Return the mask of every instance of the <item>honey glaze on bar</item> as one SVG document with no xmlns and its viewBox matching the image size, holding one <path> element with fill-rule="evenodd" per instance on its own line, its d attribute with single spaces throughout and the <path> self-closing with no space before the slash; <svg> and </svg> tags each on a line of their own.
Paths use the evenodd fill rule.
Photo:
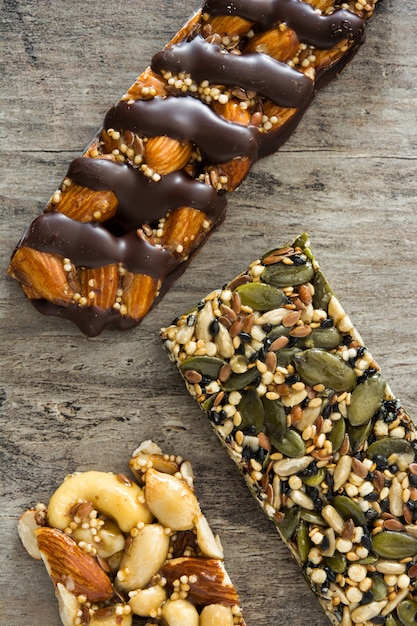
<svg viewBox="0 0 417 626">
<path fill-rule="evenodd" d="M 165 79 L 166 74 L 186 73 L 192 81 L 224 86 L 254 94 L 255 110 L 265 101 L 294 112 L 276 131 L 264 132 L 250 118 L 247 125 L 230 122 L 222 117 L 195 92 L 178 93 L 167 84 L 165 95 L 142 100 L 122 100 L 108 111 L 97 139 L 98 155 L 75 159 L 69 167 L 68 178 L 74 183 L 94 191 L 113 191 L 118 201 L 115 215 L 100 224 L 79 222 L 51 211 L 36 219 L 19 245 L 59 254 L 84 267 L 97 267 L 111 263 L 117 263 L 132 271 L 153 277 L 161 287 L 159 294 L 164 293 L 185 268 L 188 259 L 157 246 L 136 232 L 146 223 L 154 230 L 170 211 L 188 206 L 203 212 L 207 219 L 207 233 L 224 218 L 226 199 L 223 190 L 214 189 L 203 175 L 207 168 L 247 158 L 252 166 L 258 159 L 276 151 L 291 135 L 317 90 L 341 71 L 364 38 L 365 20 L 345 9 L 336 9 L 331 15 L 322 15 L 307 3 L 296 0 L 207 0 L 198 21 L 182 42 L 169 45 L 153 57 L 151 69 Z M 241 38 L 241 50 L 230 51 L 221 47 L 217 39 L 203 39 L 206 16 L 240 16 L 250 22 L 254 33 L 260 33 L 284 23 L 295 31 L 300 42 L 324 51 L 347 42 L 349 49 L 324 69 L 317 69 L 313 78 L 261 52 L 245 52 L 244 47 L 248 34 Z M 183 143 L 191 142 L 197 156 L 189 168 L 161 176 L 158 182 L 147 177 L 135 163 L 112 160 L 102 141 L 102 132 L 134 133 L 146 137 L 169 137 Z M 128 319 L 112 309 L 105 311 L 93 306 L 81 307 L 74 303 L 64 307 L 43 300 L 33 302 L 41 312 L 70 318 L 87 335 L 97 335 L 105 326 L 122 329 L 135 326 L 139 321 Z"/>
</svg>

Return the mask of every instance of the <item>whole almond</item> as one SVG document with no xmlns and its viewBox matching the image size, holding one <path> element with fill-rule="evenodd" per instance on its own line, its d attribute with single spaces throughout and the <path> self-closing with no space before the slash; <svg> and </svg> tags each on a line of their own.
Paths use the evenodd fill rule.
<svg viewBox="0 0 417 626">
<path fill-rule="evenodd" d="M 75 541 L 61 531 L 48 527 L 41 527 L 35 531 L 39 549 L 54 585 L 60 583 L 64 585 L 66 589 L 76 595 L 85 595 L 90 602 L 97 602 L 106 600 L 111 598 L 114 592 L 113 588 L 107 575 L 92 556 L 87 554 L 77 545 Z"/>
</svg>

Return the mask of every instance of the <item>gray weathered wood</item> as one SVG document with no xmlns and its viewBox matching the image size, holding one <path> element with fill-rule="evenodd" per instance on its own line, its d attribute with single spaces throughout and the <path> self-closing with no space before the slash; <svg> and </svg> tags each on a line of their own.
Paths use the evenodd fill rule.
<svg viewBox="0 0 417 626">
<path fill-rule="evenodd" d="M 17 516 L 36 501 L 45 501 L 67 472 L 92 468 L 125 472 L 129 454 L 142 439 L 153 437 L 163 448 L 189 457 L 195 466 L 197 491 L 203 508 L 225 545 L 227 566 L 240 593 L 248 625 L 270 626 L 276 624 L 322 626 L 327 620 L 283 545 L 251 496 L 163 352 L 157 330 L 213 288 L 222 284 L 264 251 L 307 230 L 321 264 L 393 388 L 413 416 L 417 415 L 416 298 L 415 275 L 417 258 L 416 175 L 416 83 L 414 27 L 415 2 L 382 2 L 370 24 L 366 43 L 344 73 L 318 96 L 292 138 L 277 154 L 257 164 L 248 179 L 230 199 L 227 219 L 211 238 L 176 285 L 139 328 L 124 334 L 107 332 L 91 341 L 69 323 L 40 316 L 23 296 L 17 284 L 5 275 L 11 251 L 33 216 L 38 215 L 64 175 L 69 161 L 79 155 L 98 127 L 107 108 L 114 103 L 197 6 L 197 0 L 162 0 L 158 3 L 128 0 L 122 3 L 32 0 L 22 3 L 4 0 L 2 30 L 4 68 L 1 80 L 2 150 L 2 226 L 1 259 L 2 369 L 2 589 L 0 596 L 2 621 L 9 626 L 58 626 L 59 620 L 52 588 L 44 568 L 26 555 L 16 534 Z"/>
</svg>

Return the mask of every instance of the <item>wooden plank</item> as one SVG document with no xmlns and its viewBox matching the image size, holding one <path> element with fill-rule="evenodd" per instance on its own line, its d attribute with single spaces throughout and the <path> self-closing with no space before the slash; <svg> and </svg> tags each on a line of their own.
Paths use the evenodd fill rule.
<svg viewBox="0 0 417 626">
<path fill-rule="evenodd" d="M 51 584 L 41 565 L 28 558 L 16 534 L 17 517 L 27 506 L 46 499 L 68 472 L 92 468 L 125 472 L 129 454 L 141 440 L 152 437 L 166 450 L 189 456 L 195 466 L 197 491 L 205 511 L 224 543 L 228 568 L 241 595 L 248 623 L 269 626 L 286 622 L 300 625 L 323 626 L 324 615 L 280 540 L 252 498 L 164 354 L 157 335 L 158 329 L 209 291 L 233 276 L 260 253 L 307 230 L 322 266 L 398 396 L 413 415 L 417 416 L 415 286 L 417 217 L 415 211 L 416 183 L 415 150 L 416 70 L 410 50 L 414 50 L 413 0 L 395 4 L 381 3 L 369 27 L 367 41 L 345 72 L 317 96 L 291 140 L 275 155 L 258 164 L 230 201 L 227 218 L 162 302 L 137 329 L 124 333 L 107 332 L 91 341 L 68 323 L 40 316 L 23 297 L 17 284 L 5 276 L 9 255 L 31 219 L 40 212 L 65 173 L 69 161 L 80 153 L 97 129 L 107 108 L 117 100 L 157 51 L 197 7 L 196 0 L 161 0 L 158 6 L 126 0 L 120 8 L 109 2 L 93 3 L 38 0 L 22 3 L 5 0 L 2 27 L 4 67 L 1 80 L 2 152 L 2 229 L 1 234 L 2 396 L 3 473 L 1 614 L 8 626 L 58 626 L 59 620 Z"/>
</svg>

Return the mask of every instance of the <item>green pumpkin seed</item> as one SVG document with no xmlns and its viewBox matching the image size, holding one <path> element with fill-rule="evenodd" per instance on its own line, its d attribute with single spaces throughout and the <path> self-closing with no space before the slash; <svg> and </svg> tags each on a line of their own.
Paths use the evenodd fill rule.
<svg viewBox="0 0 417 626">
<path fill-rule="evenodd" d="M 313 349 L 306 350 L 299 354 L 295 355 L 293 359 L 297 373 L 303 382 L 312 386 L 321 383 L 327 388 L 330 388 L 339 393 L 343 391 L 351 391 L 355 386 L 357 378 L 352 368 L 339 357 L 328 352 L 313 348 Z"/>
<path fill-rule="evenodd" d="M 253 382 L 261 374 L 256 367 L 253 367 L 244 372 L 240 374 L 236 373 L 232 373 L 226 381 L 222 385 L 222 389 L 228 392 L 242 389 Z"/>
<path fill-rule="evenodd" d="M 307 260 L 305 264 L 301 265 L 288 265 L 279 262 L 265 267 L 260 277 L 263 282 L 276 287 L 286 287 L 294 285 L 299 285 L 311 281 L 314 275 L 314 270 L 311 261 Z"/>
<path fill-rule="evenodd" d="M 203 376 L 207 377 L 213 380 L 217 379 L 220 368 L 226 363 L 223 360 L 216 357 L 202 356 L 196 356 L 187 358 L 179 364 L 179 369 L 183 372 L 190 370 L 194 370 L 198 372 Z"/>
<path fill-rule="evenodd" d="M 347 423 L 346 426 L 347 433 L 349 437 L 351 448 L 354 453 L 358 451 L 362 446 L 367 439 L 371 432 L 373 428 L 373 423 L 374 422 L 370 421 L 361 426 L 354 427 Z"/>
<path fill-rule="evenodd" d="M 342 573 L 346 571 L 347 565 L 347 559 L 345 555 L 336 551 L 332 556 L 324 558 L 325 564 L 329 566 L 332 571 L 336 573 Z"/>
<path fill-rule="evenodd" d="M 394 614 L 391 613 L 386 617 L 385 626 L 404 626 L 404 624 L 401 624 L 401 623 Z"/>
<path fill-rule="evenodd" d="M 303 352 L 298 348 L 295 347 L 291 348 L 284 348 L 280 350 L 275 352 L 277 359 L 277 367 L 282 367 L 286 368 L 293 360 L 294 356 Z"/>
<path fill-rule="evenodd" d="M 370 445 L 368 449 L 367 454 L 371 459 L 378 455 L 382 456 L 386 458 L 393 454 L 401 454 L 408 453 L 412 452 L 412 448 L 409 442 L 403 439 L 396 438 L 392 437 L 387 437 L 377 440 Z"/>
<path fill-rule="evenodd" d="M 285 510 L 284 519 L 280 522 L 276 524 L 285 539 L 289 541 L 294 533 L 299 523 L 300 519 L 300 511 L 299 507 L 295 506 Z"/>
<path fill-rule="evenodd" d="M 316 511 L 312 511 L 305 509 L 301 509 L 301 511 L 300 515 L 301 519 L 307 522 L 308 523 L 313 524 L 324 527 L 328 525 L 327 524 L 326 522 L 320 514 Z"/>
<path fill-rule="evenodd" d="M 410 599 L 405 599 L 398 605 L 397 609 L 397 613 L 399 618 L 401 622 L 404 626 L 415 626 L 417 623 L 417 601 Z"/>
<path fill-rule="evenodd" d="M 372 586 L 371 590 L 375 601 L 379 601 L 383 599 L 387 596 L 387 586 L 385 582 L 384 583 L 384 578 L 382 574 L 376 573 L 372 578 Z"/>
<path fill-rule="evenodd" d="M 366 526 L 366 520 L 365 516 L 363 512 L 360 508 L 352 499 L 347 496 L 341 495 L 337 495 L 333 500 L 333 505 L 340 514 L 345 520 L 352 519 L 357 526 Z"/>
<path fill-rule="evenodd" d="M 242 421 L 239 427 L 240 431 L 250 426 L 254 426 L 256 434 L 260 432 L 263 428 L 264 416 L 264 409 L 261 401 L 255 389 L 249 388 L 243 395 L 237 408 L 242 418 Z"/>
<path fill-rule="evenodd" d="M 389 559 L 400 559 L 413 556 L 417 553 L 417 538 L 402 532 L 388 531 L 383 531 L 373 536 L 373 550 L 378 556 Z"/>
<path fill-rule="evenodd" d="M 379 560 L 377 556 L 372 554 L 369 554 L 369 555 L 363 558 L 358 560 L 357 563 L 360 564 L 367 565 L 376 563 Z"/>
<path fill-rule="evenodd" d="M 252 282 L 238 286 L 235 291 L 239 294 L 242 304 L 250 307 L 255 310 L 262 312 L 279 308 L 288 302 L 287 298 L 281 290 L 270 285 L 258 282 Z"/>
<path fill-rule="evenodd" d="M 297 339 L 296 345 L 305 348 L 317 348 L 329 350 L 337 348 L 340 344 L 342 340 L 342 335 L 334 326 L 329 328 L 316 328 L 306 337 Z"/>
<path fill-rule="evenodd" d="M 308 233 L 304 232 L 298 236 L 294 241 L 292 244 L 293 249 L 294 248 L 300 248 L 304 251 L 305 247 L 310 243 Z"/>
<path fill-rule="evenodd" d="M 326 470 L 323 468 L 319 468 L 316 474 L 303 478 L 302 477 L 302 482 L 307 485 L 312 487 L 316 487 L 319 486 L 324 479 L 326 475 Z"/>
<path fill-rule="evenodd" d="M 372 376 L 356 386 L 351 395 L 351 399 L 347 414 L 349 422 L 354 426 L 360 426 L 372 419 L 381 406 L 385 394 L 386 384 L 381 375 L 377 374 Z"/>
<path fill-rule="evenodd" d="M 282 403 L 278 400 L 270 400 L 263 396 L 261 401 L 263 405 L 265 414 L 264 418 L 265 432 L 270 440 L 280 440 L 287 428 L 287 419 L 285 409 Z"/>
<path fill-rule="evenodd" d="M 205 399 L 201 404 L 202 409 L 208 413 L 209 413 L 211 409 L 213 406 L 217 394 L 213 394 Z"/>
<path fill-rule="evenodd" d="M 289 427 L 285 431 L 280 439 L 269 436 L 271 444 L 280 452 L 288 457 L 293 458 L 300 457 L 305 454 L 305 443 L 299 433 Z"/>
<path fill-rule="evenodd" d="M 267 336 L 271 343 L 276 339 L 282 336 L 289 337 L 289 335 L 291 328 L 284 327 L 282 324 L 276 326 L 269 332 Z"/>
<path fill-rule="evenodd" d="M 308 533 L 308 529 L 307 525 L 304 521 L 300 521 L 297 533 L 297 543 L 298 553 L 302 564 L 306 563 L 310 549 L 311 549 L 312 543 Z"/>
<path fill-rule="evenodd" d="M 346 427 L 345 420 L 341 418 L 333 422 L 333 427 L 331 431 L 327 435 L 327 439 L 332 443 L 332 449 L 333 453 L 339 450 L 344 440 L 346 431 Z"/>
<path fill-rule="evenodd" d="M 314 285 L 314 289 L 313 304 L 314 308 L 323 310 L 327 311 L 329 302 L 334 292 L 333 291 L 323 273 L 318 269 L 315 274 L 313 285 Z"/>
</svg>

